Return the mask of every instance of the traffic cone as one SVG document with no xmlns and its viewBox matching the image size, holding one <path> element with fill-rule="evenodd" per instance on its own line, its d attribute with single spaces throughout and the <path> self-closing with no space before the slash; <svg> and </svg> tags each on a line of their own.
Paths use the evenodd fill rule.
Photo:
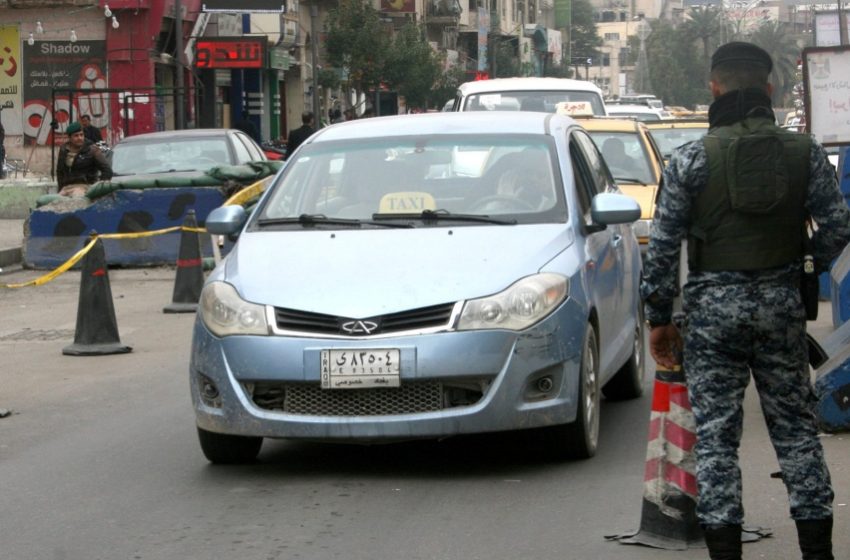
<svg viewBox="0 0 850 560">
<path fill-rule="evenodd" d="M 131 352 L 132 348 L 120 343 L 103 243 L 99 237 L 82 261 L 80 292 L 74 343 L 62 350 L 62 354 L 82 356 L 114 354 Z"/>
<path fill-rule="evenodd" d="M 188 230 L 197 228 L 194 210 L 190 209 L 184 222 L 177 263 L 177 270 L 173 294 L 172 303 L 163 308 L 163 313 L 183 313 L 196 311 L 204 281 L 203 262 L 200 253 L 200 243 L 199 234 Z"/>
<path fill-rule="evenodd" d="M 670 550 L 682 550 L 705 547 L 703 532 L 696 516 L 697 487 L 696 480 L 696 461 L 693 451 L 696 442 L 695 421 L 689 401 L 684 372 L 680 367 L 670 371 L 657 366 L 654 385 L 644 477 L 644 494 L 642 504 L 640 527 L 637 531 L 605 537 L 609 540 L 616 540 L 623 544 L 636 544 Z M 742 542 L 753 542 L 772 533 L 768 530 L 758 527 L 743 527 Z"/>
</svg>

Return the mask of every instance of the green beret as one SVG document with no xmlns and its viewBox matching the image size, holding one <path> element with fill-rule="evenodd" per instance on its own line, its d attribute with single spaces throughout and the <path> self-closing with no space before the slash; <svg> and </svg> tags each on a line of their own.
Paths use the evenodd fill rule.
<svg viewBox="0 0 850 560">
<path fill-rule="evenodd" d="M 711 61 L 711 67 L 712 71 L 718 65 L 729 63 L 741 63 L 766 69 L 769 73 L 772 69 L 773 64 L 770 56 L 766 51 L 754 44 L 745 42 L 729 42 L 719 47 L 712 56 Z"/>
<path fill-rule="evenodd" d="M 69 135 L 79 132 L 82 130 L 82 125 L 78 122 L 72 122 L 72 123 L 68 125 L 66 129 L 66 133 Z"/>
</svg>

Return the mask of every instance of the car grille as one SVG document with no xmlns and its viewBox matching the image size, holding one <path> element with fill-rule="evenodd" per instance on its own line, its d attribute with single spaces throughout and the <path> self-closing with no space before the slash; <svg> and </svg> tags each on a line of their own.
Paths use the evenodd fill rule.
<svg viewBox="0 0 850 560">
<path fill-rule="evenodd" d="M 380 328 L 371 334 L 384 334 L 448 326 L 456 303 L 449 303 L 411 310 L 370 318 L 380 324 Z M 276 324 L 278 329 L 295 332 L 332 335 L 349 334 L 341 329 L 341 324 L 352 319 L 322 314 L 282 308 L 275 308 Z"/>
<path fill-rule="evenodd" d="M 467 406 L 480 400 L 489 383 L 478 383 L 450 386 L 439 381 L 403 383 L 399 388 L 382 388 L 347 390 L 323 390 L 318 385 L 301 383 L 272 383 L 266 382 L 248 383 L 243 386 L 255 405 L 263 409 L 293 414 L 323 416 L 375 416 L 408 414 L 439 411 L 460 406 Z"/>
</svg>

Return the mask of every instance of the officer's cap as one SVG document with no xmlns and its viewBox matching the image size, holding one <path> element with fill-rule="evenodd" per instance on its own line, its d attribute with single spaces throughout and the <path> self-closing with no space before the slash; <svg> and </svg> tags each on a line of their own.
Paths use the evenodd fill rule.
<svg viewBox="0 0 850 560">
<path fill-rule="evenodd" d="M 772 69 L 773 64 L 770 56 L 766 51 L 754 44 L 745 42 L 729 42 L 719 47 L 712 56 L 711 63 L 712 70 L 717 66 L 721 64 L 732 63 L 742 63 L 764 68 L 769 73 Z"/>
<path fill-rule="evenodd" d="M 82 125 L 78 122 L 72 122 L 72 123 L 68 125 L 66 129 L 66 133 L 69 135 L 79 132 L 82 130 Z"/>
</svg>

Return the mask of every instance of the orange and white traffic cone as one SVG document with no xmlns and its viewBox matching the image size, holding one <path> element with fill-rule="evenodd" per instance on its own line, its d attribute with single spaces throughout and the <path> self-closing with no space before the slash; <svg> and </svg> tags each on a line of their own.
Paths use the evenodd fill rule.
<svg viewBox="0 0 850 560">
<path fill-rule="evenodd" d="M 682 369 L 668 370 L 658 367 L 655 376 L 644 477 L 644 491 L 639 530 L 628 533 L 606 536 L 607 540 L 616 540 L 623 544 L 636 544 L 671 550 L 680 550 L 705 547 L 703 532 L 696 516 L 697 486 L 696 479 L 696 462 L 693 450 L 696 440 L 695 422 Z M 770 530 L 757 527 L 743 527 L 742 542 L 753 542 L 771 534 Z"/>
</svg>

